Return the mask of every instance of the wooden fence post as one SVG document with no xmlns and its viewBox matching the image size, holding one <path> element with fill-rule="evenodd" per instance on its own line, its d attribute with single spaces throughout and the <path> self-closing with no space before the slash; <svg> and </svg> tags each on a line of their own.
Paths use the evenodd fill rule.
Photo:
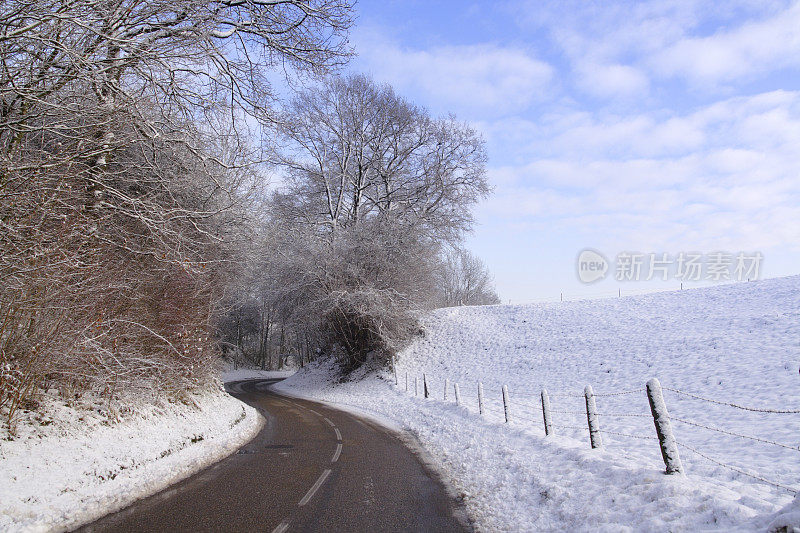
<svg viewBox="0 0 800 533">
<path fill-rule="evenodd" d="M 396 360 L 394 356 L 392 356 L 392 365 L 395 381 L 395 385 L 398 386 L 399 384 L 398 377 L 397 373 Z"/>
<path fill-rule="evenodd" d="M 505 422 L 508 423 L 510 422 L 510 405 L 509 398 L 508 389 L 507 385 L 502 385 L 502 396 L 504 408 Z"/>
<path fill-rule="evenodd" d="M 552 421 L 550 411 L 550 405 L 549 396 L 547 390 L 543 389 L 541 392 L 542 409 L 543 415 L 544 427 L 546 436 L 554 434 L 552 426 Z"/>
<path fill-rule="evenodd" d="M 415 396 L 416 398 L 418 395 L 418 376 L 415 376 L 414 380 Z"/>
<path fill-rule="evenodd" d="M 444 387 L 444 391 L 443 400 L 446 401 L 447 401 L 447 393 L 449 386 L 449 381 L 446 377 Z"/>
<path fill-rule="evenodd" d="M 405 375 L 405 390 L 407 394 L 409 390 L 409 384 L 408 373 L 406 370 Z"/>
<path fill-rule="evenodd" d="M 456 404 L 459 406 L 461 405 L 461 399 L 459 385 L 458 383 L 454 383 L 454 392 Z"/>
<path fill-rule="evenodd" d="M 585 398 L 588 424 L 590 436 L 590 441 L 592 449 L 602 447 L 602 441 L 600 433 L 595 399 L 591 385 L 587 385 L 585 388 Z"/>
<path fill-rule="evenodd" d="M 653 417 L 661 452 L 666 468 L 666 474 L 681 474 L 684 472 L 678 449 L 677 443 L 673 435 L 668 412 L 663 397 L 662 389 L 658 379 L 654 378 L 647 382 L 646 387 L 651 413 Z"/>
<path fill-rule="evenodd" d="M 480 382 L 478 382 L 478 398 L 479 414 L 483 415 L 484 413 L 484 403 L 483 384 Z"/>
<path fill-rule="evenodd" d="M 427 374 L 423 373 L 423 386 L 424 398 L 429 398 L 429 390 L 426 375 Z"/>
</svg>

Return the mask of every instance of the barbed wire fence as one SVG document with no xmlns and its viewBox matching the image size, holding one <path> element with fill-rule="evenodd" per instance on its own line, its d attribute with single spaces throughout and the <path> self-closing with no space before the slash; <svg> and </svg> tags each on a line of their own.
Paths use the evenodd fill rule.
<svg viewBox="0 0 800 533">
<path fill-rule="evenodd" d="M 582 432 L 593 449 L 602 447 L 602 435 L 637 439 L 657 442 L 667 474 L 683 474 L 684 469 L 679 450 L 683 450 L 712 464 L 792 494 L 800 493 L 800 488 L 770 478 L 762 473 L 729 463 L 714 457 L 707 452 L 685 442 L 676 440 L 672 428 L 673 422 L 687 428 L 696 428 L 744 441 L 800 453 L 800 445 L 777 441 L 763 436 L 747 434 L 680 416 L 671 416 L 665 403 L 663 391 L 688 400 L 763 415 L 800 415 L 800 409 L 787 409 L 747 406 L 706 397 L 696 393 L 662 386 L 656 378 L 649 380 L 645 387 L 606 393 L 595 393 L 590 385 L 581 393 L 551 393 L 543 389 L 538 396 L 513 395 L 506 385 L 487 394 L 481 381 L 475 388 L 477 394 L 465 398 L 457 381 L 445 378 L 443 382 L 435 383 L 427 374 L 411 375 L 406 370 L 401 378 L 395 359 L 392 360 L 395 386 L 414 396 L 452 403 L 465 408 L 495 423 L 513 423 L 527 427 L 543 427 L 546 436 L 556 435 L 561 430 Z M 597 402 L 612 398 L 637 395 L 646 396 L 650 412 L 620 412 L 597 409 Z M 602 428 L 600 418 L 639 420 L 641 429 L 647 427 L 649 432 L 634 433 Z M 584 409 L 553 409 L 550 398 L 565 400 L 581 399 Z"/>
</svg>

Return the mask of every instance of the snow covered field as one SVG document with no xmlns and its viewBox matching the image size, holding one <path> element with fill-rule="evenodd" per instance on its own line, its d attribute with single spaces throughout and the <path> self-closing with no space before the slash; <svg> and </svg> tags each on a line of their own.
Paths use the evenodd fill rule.
<svg viewBox="0 0 800 533">
<path fill-rule="evenodd" d="M 252 438 L 262 426 L 263 420 L 256 411 L 221 391 L 217 390 L 193 396 L 188 404 L 163 402 L 142 405 L 119 414 L 119 422 L 109 423 L 109 417 L 100 413 L 106 406 L 86 396 L 69 408 L 53 394 L 43 399 L 45 405 L 40 414 L 30 413 L 29 420 L 19 425 L 19 434 L 12 440 L 0 440 L 0 531 L 45 531 L 70 529 L 154 493 L 228 455 Z"/>
<path fill-rule="evenodd" d="M 426 334 L 398 356 L 399 387 L 389 372 L 365 374 L 363 379 L 332 385 L 329 367 L 311 367 L 278 385 L 287 392 L 337 403 L 388 420 L 413 432 L 462 494 L 478 528 L 485 531 L 576 530 L 627 531 L 766 530 L 790 523 L 800 528 L 800 502 L 789 489 L 776 487 L 742 473 L 749 473 L 791 489 L 800 488 L 800 414 L 763 413 L 701 400 L 666 389 L 675 389 L 717 401 L 768 410 L 800 411 L 800 276 L 685 291 L 612 299 L 537 305 L 450 308 L 436 311 L 424 319 Z M 652 376 L 661 380 L 687 476 L 665 476 L 643 385 Z M 604 449 L 590 450 L 582 392 L 586 383 L 594 386 L 602 430 L 634 437 L 603 433 Z M 543 387 L 550 391 L 556 425 L 557 436 L 544 437 L 538 396 Z M 510 386 L 512 424 L 502 424 L 501 385 Z M 426 373 L 433 398 L 414 397 L 414 378 Z M 484 418 L 477 414 L 477 381 L 483 382 L 489 411 Z M 444 379 L 459 383 L 463 406 L 455 406 L 451 387 L 444 402 Z M 767 440 L 785 447 L 722 433 L 694 424 Z M 739 471 L 724 467 L 694 453 L 690 448 Z M 405 393 L 405 373 L 409 375 L 410 394 Z"/>
</svg>

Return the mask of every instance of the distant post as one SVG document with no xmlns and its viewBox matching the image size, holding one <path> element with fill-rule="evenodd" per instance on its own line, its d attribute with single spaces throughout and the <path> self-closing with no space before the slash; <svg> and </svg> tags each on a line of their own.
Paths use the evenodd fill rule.
<svg viewBox="0 0 800 533">
<path fill-rule="evenodd" d="M 423 373 L 423 386 L 424 398 L 429 398 L 429 390 L 426 375 L 427 374 Z"/>
<path fill-rule="evenodd" d="M 599 424 L 595 399 L 591 385 L 587 385 L 585 388 L 585 398 L 588 424 L 590 436 L 590 442 L 593 449 L 598 448 L 602 446 L 602 441 L 599 428 Z"/>
<path fill-rule="evenodd" d="M 484 403 L 483 384 L 480 382 L 478 382 L 478 398 L 479 414 L 483 415 L 484 413 Z"/>
<path fill-rule="evenodd" d="M 454 383 L 454 392 L 456 404 L 459 406 L 461 405 L 461 399 L 459 385 L 458 383 Z"/>
</svg>

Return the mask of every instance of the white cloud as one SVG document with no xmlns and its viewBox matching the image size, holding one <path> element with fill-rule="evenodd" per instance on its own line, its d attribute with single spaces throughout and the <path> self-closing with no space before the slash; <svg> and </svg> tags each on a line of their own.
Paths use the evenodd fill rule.
<svg viewBox="0 0 800 533">
<path fill-rule="evenodd" d="M 521 24 L 543 31 L 564 53 L 575 76 L 576 87 L 585 94 L 607 98 L 641 96 L 649 89 L 659 89 L 658 80 L 678 79 L 688 81 L 691 87 L 715 90 L 736 81 L 750 81 L 780 70 L 800 66 L 800 3 L 795 0 L 738 0 L 710 3 L 699 0 L 676 0 L 622 1 L 594 3 L 573 0 L 565 2 L 542 1 L 530 2 L 515 8 Z"/>
<path fill-rule="evenodd" d="M 685 77 L 695 83 L 714 84 L 750 78 L 765 72 L 800 65 L 800 2 L 764 20 L 744 24 L 736 28 L 722 31 L 706 37 L 685 37 L 656 54 L 650 61 L 653 71 L 664 75 Z"/>
<path fill-rule="evenodd" d="M 527 136 L 527 163 L 494 168 L 490 174 L 497 191 L 485 208 L 487 215 L 518 225 L 520 221 L 541 221 L 551 230 L 574 231 L 597 236 L 610 246 L 648 250 L 717 249 L 751 250 L 782 246 L 798 251 L 800 244 L 800 150 L 800 92 L 777 91 L 749 97 L 731 98 L 683 115 L 659 117 L 645 114 L 628 117 L 604 117 L 583 112 L 554 117 L 544 125 L 521 127 Z M 488 138 L 493 145 L 506 145 L 507 125 L 487 125 Z"/>
<path fill-rule="evenodd" d="M 651 84 L 649 67 L 639 59 L 657 52 L 684 36 L 686 32 L 699 23 L 698 2 L 680 0 L 591 3 L 579 0 L 575 1 L 543 2 L 538 1 L 514 6 L 520 23 L 548 35 L 568 60 L 576 86 L 582 93 L 601 98 L 630 100 L 633 96 L 639 99 L 648 95 Z"/>
<path fill-rule="evenodd" d="M 552 115 L 535 122 L 518 119 L 500 120 L 489 123 L 479 123 L 479 128 L 485 133 L 492 147 L 504 147 L 516 155 L 517 159 L 529 157 L 532 152 L 544 157 L 567 158 L 576 161 L 588 161 L 604 158 L 626 157 L 631 158 L 665 157 L 669 155 L 684 154 L 693 148 L 702 147 L 706 140 L 702 125 L 695 120 L 683 117 L 672 117 L 660 121 L 648 114 L 622 116 L 583 112 L 568 112 Z"/>
<path fill-rule="evenodd" d="M 404 94 L 439 111 L 454 109 L 485 133 L 488 142 L 495 195 L 480 208 L 480 219 L 511 234 L 523 227 L 574 236 L 589 243 L 614 249 L 669 250 L 762 249 L 779 246 L 800 252 L 800 92 L 777 90 L 751 96 L 731 96 L 754 90 L 744 83 L 759 79 L 759 87 L 786 88 L 783 69 L 800 66 L 800 2 L 784 0 L 737 0 L 712 4 L 698 0 L 596 2 L 547 0 L 529 3 L 514 14 L 524 27 L 522 34 L 510 35 L 517 47 L 484 44 L 407 48 L 381 37 L 361 41 L 362 63 L 379 79 L 390 82 Z"/>
<path fill-rule="evenodd" d="M 629 65 L 615 64 L 606 64 L 590 62 L 579 66 L 577 70 L 578 82 L 587 93 L 604 98 L 627 98 L 643 96 L 649 91 L 649 79 L 642 71 Z"/>
<path fill-rule="evenodd" d="M 370 38 L 358 45 L 364 65 L 377 79 L 388 82 L 405 93 L 422 93 L 423 100 L 436 103 L 448 110 L 454 106 L 468 108 L 474 112 L 481 109 L 495 111 L 522 111 L 533 103 L 544 99 L 550 92 L 553 70 L 550 65 L 534 57 L 526 50 L 487 44 L 460 46 L 444 46 L 421 50 L 403 48 L 381 39 Z"/>
<path fill-rule="evenodd" d="M 491 147 L 502 147 L 516 160 L 536 154 L 540 158 L 566 158 L 581 161 L 604 159 L 675 159 L 693 154 L 732 148 L 769 153 L 779 150 L 793 153 L 800 144 L 800 99 L 797 92 L 775 91 L 752 96 L 732 98 L 714 103 L 683 115 L 663 110 L 627 115 L 620 115 L 599 111 L 592 112 L 562 110 L 533 120 L 516 117 L 475 123 L 485 133 Z"/>
</svg>

